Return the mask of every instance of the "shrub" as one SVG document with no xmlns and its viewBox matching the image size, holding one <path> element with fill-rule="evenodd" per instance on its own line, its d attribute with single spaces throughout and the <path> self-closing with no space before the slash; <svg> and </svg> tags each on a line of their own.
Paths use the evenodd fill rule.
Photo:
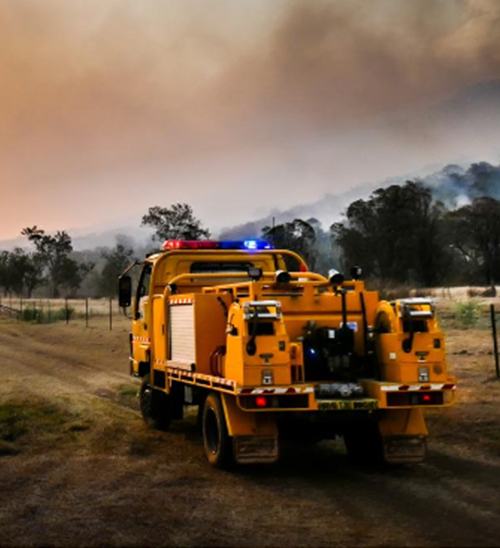
<svg viewBox="0 0 500 548">
<path fill-rule="evenodd" d="M 75 309 L 72 307 L 49 310 L 48 308 L 38 308 L 34 306 L 30 306 L 23 309 L 21 316 L 22 321 L 44 324 L 60 321 L 65 321 L 67 316 L 71 320 L 75 315 Z"/>
<path fill-rule="evenodd" d="M 44 310 L 40 308 L 36 308 L 35 306 L 31 306 L 23 309 L 22 311 L 21 318 L 23 321 L 39 323 L 45 323 L 45 315 Z"/>
<path fill-rule="evenodd" d="M 457 325 L 461 327 L 470 327 L 477 324 L 481 316 L 480 311 L 480 306 L 478 301 L 472 299 L 465 302 L 460 301 L 456 303 L 455 308 L 455 317 Z"/>
<path fill-rule="evenodd" d="M 57 310 L 56 313 L 57 319 L 62 320 L 66 320 L 66 318 L 70 319 L 74 317 L 75 313 L 75 309 L 72 307 L 68 306 L 68 308 L 64 307 L 60 308 L 58 312 Z"/>
</svg>

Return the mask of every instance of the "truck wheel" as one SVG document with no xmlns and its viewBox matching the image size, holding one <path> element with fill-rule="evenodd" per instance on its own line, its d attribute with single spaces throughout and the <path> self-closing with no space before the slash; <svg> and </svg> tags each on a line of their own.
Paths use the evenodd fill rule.
<svg viewBox="0 0 500 548">
<path fill-rule="evenodd" d="M 220 398 L 217 394 L 211 393 L 206 398 L 203 409 L 202 424 L 202 430 L 205 453 L 210 464 L 216 468 L 223 469 L 230 468 L 234 461 L 233 454 L 232 440 L 228 433 L 225 417 Z"/>
<path fill-rule="evenodd" d="M 140 407 L 143 418 L 147 425 L 151 428 L 164 431 L 168 431 L 172 418 L 172 412 L 170 396 L 161 391 L 154 389 L 150 383 L 150 374 L 146 374 L 143 379 L 140 391 Z"/>
<path fill-rule="evenodd" d="M 344 432 L 344 440 L 348 455 L 355 462 L 362 464 L 381 464 L 384 462 L 383 449 L 383 441 L 379 431 L 377 423 L 366 423 L 368 424 L 353 425 L 352 428 Z"/>
</svg>

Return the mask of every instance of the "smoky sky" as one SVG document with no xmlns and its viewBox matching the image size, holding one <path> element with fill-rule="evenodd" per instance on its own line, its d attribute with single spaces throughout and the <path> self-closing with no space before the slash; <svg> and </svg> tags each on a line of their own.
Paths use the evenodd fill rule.
<svg viewBox="0 0 500 548">
<path fill-rule="evenodd" d="M 15 236 L 24 225 L 38 224 L 49 229 L 93 226 L 138 220 L 149 206 L 189 201 L 206 224 L 219 226 L 278 207 L 283 208 L 315 200 L 325 192 L 343 191 L 358 183 L 481 152 L 482 142 L 462 140 L 422 123 L 420 113 L 466 87 L 500 77 L 500 3 L 495 0 L 280 0 L 140 0 L 1 0 L 0 7 L 0 198 L 5 206 L 0 217 L 0 238 Z"/>
</svg>

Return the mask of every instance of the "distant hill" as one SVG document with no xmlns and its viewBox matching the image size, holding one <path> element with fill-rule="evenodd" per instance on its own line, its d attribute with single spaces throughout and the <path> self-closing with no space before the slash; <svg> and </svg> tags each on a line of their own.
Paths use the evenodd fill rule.
<svg viewBox="0 0 500 548">
<path fill-rule="evenodd" d="M 262 227 L 272 224 L 274 218 L 276 224 L 299 218 L 318 218 L 326 228 L 333 222 L 338 221 L 346 207 L 353 201 L 359 198 L 366 198 L 374 189 L 395 184 L 401 184 L 408 180 L 418 180 L 435 188 L 436 198 L 446 201 L 449 206 L 458 205 L 477 195 L 489 195 L 500 200 L 500 183 L 498 167 L 482 161 L 478 157 L 478 163 L 470 165 L 456 165 L 449 162 L 456 162 L 456 158 L 445 158 L 441 165 L 424 168 L 420 172 L 393 177 L 383 181 L 365 183 L 341 194 L 326 194 L 316 201 L 284 210 L 276 210 L 264 217 L 237 226 L 224 228 L 221 232 L 221 237 L 228 238 L 253 237 L 260 235 Z M 498 156 L 500 160 L 500 78 L 465 88 L 453 96 L 418 115 L 418 122 L 429 129 L 429 133 L 439 139 L 459 138 L 467 142 L 473 142 L 476 136 L 489 137 L 492 145 L 498 144 Z M 404 121 L 408 125 L 413 124 L 415 120 L 409 117 Z M 478 177 L 482 182 L 473 188 L 473 183 Z"/>
<path fill-rule="evenodd" d="M 500 200 L 500 165 L 496 166 L 486 162 L 482 161 L 466 166 L 451 164 L 424 176 L 408 176 L 392 178 L 381 182 L 362 185 L 348 192 L 336 196 L 328 194 L 318 201 L 283 211 L 277 211 L 263 218 L 223 230 L 219 237 L 231 239 L 256 237 L 260 235 L 264 226 L 272 226 L 273 221 L 278 224 L 298 218 L 305 220 L 312 218 L 321 220 L 324 229 L 328 229 L 330 224 L 341 219 L 341 215 L 348 205 L 359 198 L 367 198 L 375 189 L 396 184 L 403 184 L 408 180 L 414 180 L 432 188 L 435 199 L 442 201 L 449 208 L 461 207 L 477 196 L 489 196 Z"/>
<path fill-rule="evenodd" d="M 261 235 L 263 226 L 272 226 L 273 223 L 278 224 L 290 221 L 296 218 L 306 219 L 313 218 L 317 219 L 324 225 L 339 219 L 343 210 L 353 201 L 359 198 L 367 196 L 380 185 L 373 183 L 368 183 L 359 186 L 347 192 L 338 195 L 328 194 L 324 195 L 321 199 L 307 204 L 297 206 L 283 211 L 277 210 L 273 211 L 268 215 L 258 219 L 236 226 L 223 228 L 218 236 L 222 239 L 236 239 L 257 237 Z"/>
</svg>

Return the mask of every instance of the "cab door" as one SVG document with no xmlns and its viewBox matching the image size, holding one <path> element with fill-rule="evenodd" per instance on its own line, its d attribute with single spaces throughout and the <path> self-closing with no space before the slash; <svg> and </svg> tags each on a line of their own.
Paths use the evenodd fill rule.
<svg viewBox="0 0 500 548">
<path fill-rule="evenodd" d="M 151 327 L 151 299 L 150 292 L 151 282 L 152 264 L 146 263 L 143 267 L 140 275 L 133 307 L 132 348 L 133 368 L 136 375 L 143 376 L 150 371 Z"/>
</svg>

